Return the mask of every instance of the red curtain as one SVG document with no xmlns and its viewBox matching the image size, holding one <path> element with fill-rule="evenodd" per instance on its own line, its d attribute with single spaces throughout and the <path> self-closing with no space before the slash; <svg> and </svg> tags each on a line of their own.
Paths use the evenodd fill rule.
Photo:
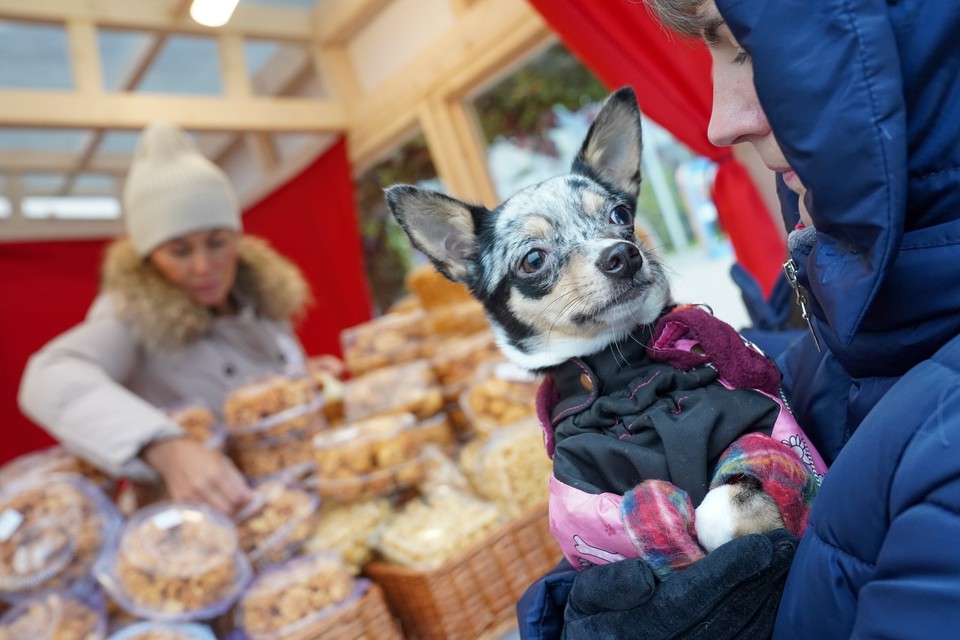
<svg viewBox="0 0 960 640">
<path fill-rule="evenodd" d="M 738 261 L 760 284 L 765 294 L 769 293 L 779 274 L 785 254 L 785 245 L 760 195 L 746 170 L 734 159 L 730 150 L 713 146 L 706 135 L 712 103 L 711 64 L 709 54 L 701 43 L 684 41 L 661 26 L 642 3 L 629 0 L 529 0 L 569 49 L 611 90 L 626 85 L 633 85 L 644 113 L 665 128 L 693 151 L 719 164 L 714 189 L 714 197 L 721 225 L 730 238 Z"/>
<path fill-rule="evenodd" d="M 353 183 L 345 139 L 341 139 L 298 176 L 272 193 L 243 214 L 245 231 L 268 239 L 275 248 L 298 265 L 311 285 L 314 302 L 298 332 L 306 350 L 311 354 L 331 353 L 341 355 L 339 336 L 341 330 L 371 319 L 372 300 L 365 274 Z"/>
<path fill-rule="evenodd" d="M 345 143 L 342 139 L 303 172 L 243 214 L 246 231 L 267 238 L 275 248 L 299 265 L 311 286 L 315 302 L 297 331 L 308 354 L 340 353 L 339 334 L 341 330 L 371 318 L 371 304 L 364 272 L 352 182 Z M 0 300 L 4 300 L 0 317 L 0 417 L 5 435 L 0 442 L 0 463 L 53 442 L 50 437 L 21 414 L 15 401 L 20 378 L 28 357 L 55 336 L 82 320 L 97 292 L 101 259 L 109 239 L 88 241 L 38 242 L 0 244 Z"/>
</svg>

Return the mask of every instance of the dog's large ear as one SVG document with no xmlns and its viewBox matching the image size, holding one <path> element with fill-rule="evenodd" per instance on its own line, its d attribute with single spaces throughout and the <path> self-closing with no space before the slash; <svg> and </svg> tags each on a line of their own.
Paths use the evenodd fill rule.
<svg viewBox="0 0 960 640">
<path fill-rule="evenodd" d="M 424 253 L 444 275 L 454 282 L 466 282 L 469 273 L 468 264 L 477 249 L 473 213 L 483 208 L 467 204 L 438 192 L 422 189 L 414 186 L 401 184 L 386 188 L 386 198 L 392 213 L 415 247 Z"/>
<path fill-rule="evenodd" d="M 578 155 L 572 164 L 573 173 L 582 173 L 602 178 L 636 199 L 639 193 L 641 178 L 641 163 L 642 141 L 640 110 L 632 87 L 624 87 L 611 94 L 606 100 L 590 128 Z"/>
</svg>

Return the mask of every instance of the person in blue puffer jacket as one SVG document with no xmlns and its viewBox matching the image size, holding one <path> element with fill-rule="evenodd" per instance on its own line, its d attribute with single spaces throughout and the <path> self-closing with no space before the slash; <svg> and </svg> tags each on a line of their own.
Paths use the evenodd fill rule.
<svg viewBox="0 0 960 640">
<path fill-rule="evenodd" d="M 731 542 L 661 583 L 637 559 L 596 567 L 572 575 L 561 567 L 530 588 L 518 607 L 523 637 L 604 638 L 774 638 L 778 640 L 846 638 L 960 638 L 960 426 L 960 43 L 960 4 L 953 0 L 752 0 L 645 0 L 670 29 L 706 40 L 713 59 L 714 103 L 708 136 L 718 146 L 750 142 L 784 185 L 800 196 L 785 211 L 791 257 L 788 266 L 808 311 L 811 330 L 780 356 L 785 388 L 797 420 L 830 466 L 798 547 L 783 535 L 749 536 Z"/>
</svg>

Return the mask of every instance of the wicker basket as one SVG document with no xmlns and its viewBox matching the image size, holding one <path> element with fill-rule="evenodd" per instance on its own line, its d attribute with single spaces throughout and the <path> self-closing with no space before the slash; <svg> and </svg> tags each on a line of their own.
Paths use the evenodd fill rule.
<svg viewBox="0 0 960 640">
<path fill-rule="evenodd" d="M 372 583 L 364 596 L 349 606 L 309 627 L 302 629 L 295 635 L 286 636 L 284 640 L 404 640 L 396 621 L 386 605 L 382 591 L 376 583 Z"/>
<path fill-rule="evenodd" d="M 526 588 L 554 566 L 560 560 L 561 552 L 549 530 L 546 504 L 527 510 L 437 569 L 421 570 L 380 562 L 367 563 L 365 570 L 366 574 L 382 587 L 389 607 L 399 618 L 406 637 L 427 640 L 471 640 L 479 638 L 497 637 L 515 626 L 515 605 Z"/>
</svg>

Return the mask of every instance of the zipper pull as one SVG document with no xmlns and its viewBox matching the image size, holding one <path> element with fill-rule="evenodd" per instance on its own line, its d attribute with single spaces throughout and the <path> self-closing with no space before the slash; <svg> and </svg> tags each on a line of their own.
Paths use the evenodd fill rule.
<svg viewBox="0 0 960 640">
<path fill-rule="evenodd" d="M 806 303 L 806 296 L 798 281 L 797 274 L 797 266 L 792 258 L 783 264 L 783 269 L 788 282 L 796 295 L 796 303 L 799 307 L 803 318 L 806 322 L 813 339 L 819 353 L 823 351 L 818 337 L 814 329 L 810 315 Z"/>
</svg>

